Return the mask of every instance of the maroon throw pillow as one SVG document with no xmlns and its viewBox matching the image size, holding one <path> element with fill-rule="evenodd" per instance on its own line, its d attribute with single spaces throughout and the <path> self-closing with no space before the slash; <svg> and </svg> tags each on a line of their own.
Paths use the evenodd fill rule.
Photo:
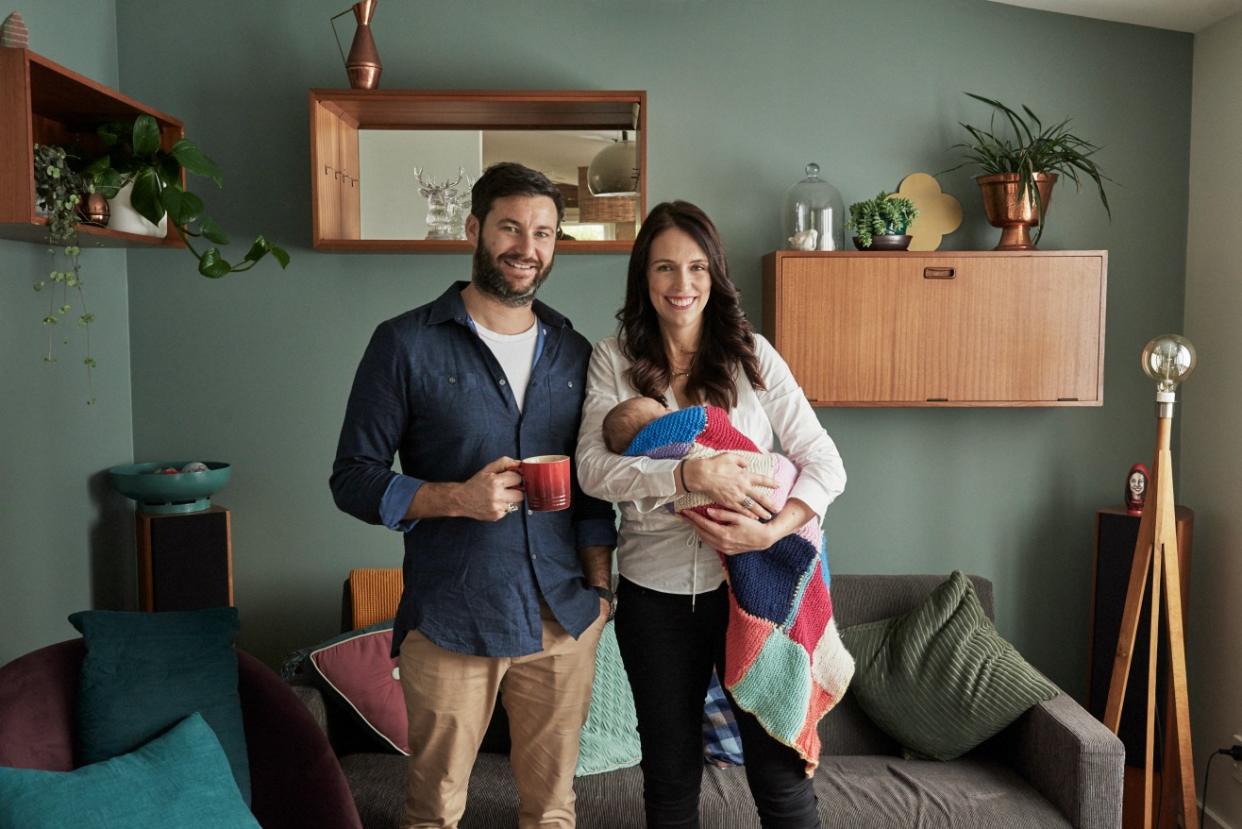
<svg viewBox="0 0 1242 829">
<path fill-rule="evenodd" d="M 335 640 L 311 652 L 308 660 L 312 670 L 317 674 L 325 690 L 336 695 L 357 713 L 360 720 L 377 736 L 399 753 L 408 755 L 408 721 L 398 670 L 398 660 L 391 657 L 392 631 L 390 627 L 382 630 L 364 631 Z"/>
</svg>

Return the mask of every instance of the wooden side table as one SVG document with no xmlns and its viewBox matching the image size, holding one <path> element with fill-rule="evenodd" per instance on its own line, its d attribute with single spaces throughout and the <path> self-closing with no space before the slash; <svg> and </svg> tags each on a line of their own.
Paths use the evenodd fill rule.
<svg viewBox="0 0 1242 829">
<path fill-rule="evenodd" d="M 213 505 L 206 510 L 193 513 L 169 514 L 137 513 L 137 548 L 140 607 L 145 611 L 189 610 L 234 605 L 232 564 L 231 513 L 227 508 Z"/>
</svg>

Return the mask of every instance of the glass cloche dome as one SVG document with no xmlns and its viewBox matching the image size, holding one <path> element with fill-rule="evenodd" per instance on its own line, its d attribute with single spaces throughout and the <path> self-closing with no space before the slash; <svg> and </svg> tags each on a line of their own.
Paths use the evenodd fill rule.
<svg viewBox="0 0 1242 829">
<path fill-rule="evenodd" d="M 820 166 L 812 161 L 805 166 L 806 177 L 792 185 L 786 193 L 782 221 L 786 248 L 809 250 L 841 250 L 843 246 L 844 203 L 837 189 L 819 177 Z"/>
</svg>

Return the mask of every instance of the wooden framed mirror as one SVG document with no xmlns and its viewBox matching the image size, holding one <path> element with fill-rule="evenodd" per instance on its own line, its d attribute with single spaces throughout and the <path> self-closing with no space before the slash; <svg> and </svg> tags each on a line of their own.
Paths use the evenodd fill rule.
<svg viewBox="0 0 1242 829">
<path fill-rule="evenodd" d="M 490 163 L 515 160 L 543 172 L 562 189 L 567 207 L 557 252 L 628 252 L 646 209 L 646 93 L 642 91 L 457 91 L 313 89 L 309 93 L 313 211 L 313 245 L 318 250 L 345 252 L 469 252 L 460 228 L 469 204 L 469 185 Z M 428 197 L 429 187 L 442 188 Z"/>
</svg>

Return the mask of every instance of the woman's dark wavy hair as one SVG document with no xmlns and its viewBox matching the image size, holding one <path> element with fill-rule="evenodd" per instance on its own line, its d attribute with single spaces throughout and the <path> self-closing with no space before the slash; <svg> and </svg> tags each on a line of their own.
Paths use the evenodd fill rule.
<svg viewBox="0 0 1242 829">
<path fill-rule="evenodd" d="M 714 224 L 698 206 L 684 201 L 661 202 L 648 214 L 634 242 L 628 268 L 626 296 L 622 309 L 616 314 L 621 352 L 631 363 L 625 377 L 639 393 L 667 403 L 662 393 L 671 384 L 671 372 L 660 333 L 658 318 L 650 299 L 647 273 L 653 241 L 665 231 L 676 228 L 688 234 L 707 256 L 711 285 L 698 346 L 684 392 L 689 399 L 731 409 L 739 399 L 733 372 L 739 366 L 756 389 L 766 388 L 760 376 L 753 332 L 740 306 L 739 293 L 729 277 L 723 245 Z"/>
</svg>

